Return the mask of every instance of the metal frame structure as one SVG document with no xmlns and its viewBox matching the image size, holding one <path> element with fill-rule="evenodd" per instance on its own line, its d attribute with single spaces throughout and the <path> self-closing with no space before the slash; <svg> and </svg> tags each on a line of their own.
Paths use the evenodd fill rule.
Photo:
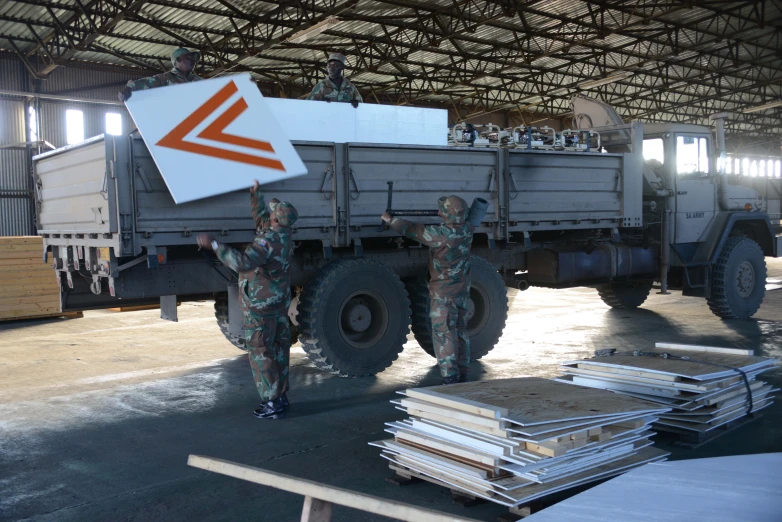
<svg viewBox="0 0 782 522">
<path fill-rule="evenodd" d="M 325 55 L 336 50 L 348 55 L 348 74 L 369 102 L 448 106 L 460 120 L 501 111 L 555 118 L 568 116 L 570 96 L 581 91 L 613 105 L 625 120 L 666 121 L 708 125 L 708 114 L 725 111 L 731 113 L 727 133 L 743 143 L 765 143 L 777 151 L 782 137 L 782 106 L 749 113 L 744 110 L 782 100 L 782 2 L 778 0 L 719 1 L 575 0 L 6 0 L 0 7 L 0 47 L 16 54 L 33 78 L 43 79 L 59 66 L 112 64 L 135 68 L 141 76 L 169 69 L 168 56 L 173 46 L 199 47 L 203 54 L 199 73 L 207 77 L 241 71 L 252 71 L 264 91 L 276 96 L 303 97 L 323 75 Z"/>
</svg>

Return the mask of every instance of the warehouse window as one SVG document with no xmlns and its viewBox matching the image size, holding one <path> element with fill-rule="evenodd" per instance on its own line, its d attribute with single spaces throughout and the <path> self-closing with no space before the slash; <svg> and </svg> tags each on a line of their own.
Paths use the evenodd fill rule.
<svg viewBox="0 0 782 522">
<path fill-rule="evenodd" d="M 84 123 L 83 112 L 78 110 L 66 110 L 66 136 L 67 144 L 75 144 L 84 141 Z"/>
<path fill-rule="evenodd" d="M 34 107 L 30 106 L 28 107 L 29 121 L 29 131 L 30 141 L 38 141 L 37 115 Z"/>
<path fill-rule="evenodd" d="M 645 160 L 648 161 L 654 160 L 658 161 L 662 164 L 664 164 L 664 149 L 663 140 L 660 138 L 655 138 L 653 139 L 647 139 L 643 141 L 643 155 Z"/>
<path fill-rule="evenodd" d="M 699 174 L 703 176 L 708 175 L 709 171 L 708 140 L 704 137 L 684 136 L 677 136 L 677 147 L 676 151 L 677 161 L 677 174 Z"/>
<path fill-rule="evenodd" d="M 111 113 L 106 113 L 105 120 L 105 133 L 113 135 L 122 135 L 122 115 L 118 113 L 113 113 L 109 112 Z"/>
</svg>

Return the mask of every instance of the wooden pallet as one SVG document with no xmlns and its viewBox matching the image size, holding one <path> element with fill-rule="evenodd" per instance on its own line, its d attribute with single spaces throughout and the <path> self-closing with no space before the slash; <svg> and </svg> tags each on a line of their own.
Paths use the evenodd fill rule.
<svg viewBox="0 0 782 522">
<path fill-rule="evenodd" d="M 60 312 L 56 313 L 37 315 L 26 315 L 15 317 L 4 317 L 0 318 L 0 322 L 6 322 L 24 320 L 36 320 L 52 318 L 65 318 L 69 319 L 76 318 L 83 318 L 83 312 Z"/>
<path fill-rule="evenodd" d="M 23 236 L 21 237 L 0 237 L 0 321 L 5 321 L 32 318 L 56 317 L 62 315 L 60 296 L 60 289 L 55 271 L 49 265 L 42 263 L 43 247 L 42 238 L 37 236 Z"/>
</svg>

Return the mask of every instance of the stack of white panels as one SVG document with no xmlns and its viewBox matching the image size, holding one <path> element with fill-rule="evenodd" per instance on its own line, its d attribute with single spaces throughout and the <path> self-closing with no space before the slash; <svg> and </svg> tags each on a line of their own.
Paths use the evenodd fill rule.
<svg viewBox="0 0 782 522">
<path fill-rule="evenodd" d="M 669 454 L 651 447 L 649 425 L 669 408 L 600 390 L 578 387 L 541 378 L 518 378 L 406 390 L 402 399 L 393 402 L 410 416 L 407 420 L 387 424 L 387 431 L 395 438 L 371 443 L 382 449 L 381 456 L 390 461 L 390 467 L 402 476 L 415 476 L 472 496 L 483 498 L 510 507 L 516 507 L 551 493 L 619 474 L 642 464 L 665 459 Z"/>
</svg>

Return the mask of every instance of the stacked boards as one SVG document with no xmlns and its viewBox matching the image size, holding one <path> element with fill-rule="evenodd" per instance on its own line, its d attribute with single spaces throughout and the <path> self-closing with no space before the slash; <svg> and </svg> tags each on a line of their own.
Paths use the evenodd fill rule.
<svg viewBox="0 0 782 522">
<path fill-rule="evenodd" d="M 44 263 L 42 259 L 43 249 L 42 237 L 36 236 L 16 236 L 14 237 L 0 237 L 0 320 L 6 320 L 33 317 L 57 315 L 61 313 L 60 291 L 55 272 L 50 265 Z"/>
<path fill-rule="evenodd" d="M 690 432 L 694 435 L 705 434 L 742 418 L 750 412 L 757 412 L 771 405 L 777 388 L 756 378 L 761 374 L 775 367 L 777 363 L 776 359 L 753 356 L 751 350 L 657 343 L 654 349 L 643 352 L 657 355 L 613 355 L 562 363 L 561 369 L 565 375 L 557 379 L 569 383 L 612 391 L 626 396 L 643 399 L 673 409 L 659 417 L 655 424 L 655 429 L 677 433 Z M 741 374 L 732 368 L 741 370 L 747 378 L 746 384 Z M 672 358 L 663 358 L 662 354 L 671 354 Z"/>
<path fill-rule="evenodd" d="M 513 508 L 552 493 L 619 474 L 643 464 L 666 459 L 668 453 L 652 448 L 650 424 L 670 408 L 597 389 L 578 387 L 541 378 L 516 378 L 405 390 L 402 399 L 391 401 L 410 416 L 403 421 L 387 423 L 387 430 L 394 438 L 371 443 L 382 450 L 381 456 L 390 462 L 390 468 L 403 477 L 417 477 L 449 488 L 464 495 L 488 500 Z"/>
</svg>

